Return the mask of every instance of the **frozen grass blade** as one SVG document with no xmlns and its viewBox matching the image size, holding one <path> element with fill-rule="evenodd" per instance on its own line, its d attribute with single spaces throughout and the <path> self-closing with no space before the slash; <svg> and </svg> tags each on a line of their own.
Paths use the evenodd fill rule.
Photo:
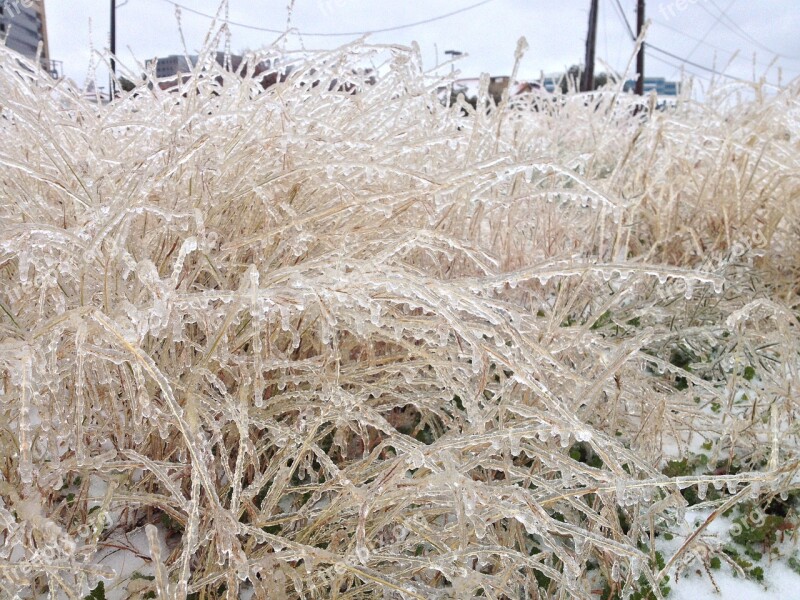
<svg viewBox="0 0 800 600">
<path fill-rule="evenodd" d="M 151 79 L 108 106 L 98 106 L 0 49 L 0 130 L 13 141 L 0 155 L 0 594 L 30 598 L 49 593 L 82 599 L 104 579 L 109 597 L 166 596 L 322 598 L 594 598 L 598 583 L 624 593 L 658 585 L 706 535 L 699 527 L 663 569 L 653 562 L 652 541 L 681 521 L 690 502 L 717 515 L 744 501 L 761 502 L 797 490 L 797 382 L 800 375 L 800 184 L 798 83 L 738 99 L 734 88 L 711 89 L 702 103 L 684 98 L 664 111 L 620 93 L 506 96 L 498 107 L 441 102 L 447 79 L 423 71 L 416 49 L 358 43 L 337 50 L 293 56 L 268 48 L 236 75 L 210 62 L 166 91 Z M 251 67 L 275 58 L 294 66 L 265 89 Z M 687 472 L 672 469 L 705 442 L 708 463 Z M 129 548 L 140 574 L 127 573 L 106 549 Z"/>
</svg>

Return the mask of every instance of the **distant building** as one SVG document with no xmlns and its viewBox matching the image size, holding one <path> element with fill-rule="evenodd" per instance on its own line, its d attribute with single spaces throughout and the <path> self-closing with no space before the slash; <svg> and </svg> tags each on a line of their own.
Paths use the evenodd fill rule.
<svg viewBox="0 0 800 600">
<path fill-rule="evenodd" d="M 6 45 L 10 48 L 32 60 L 36 57 L 39 43 L 43 42 L 43 58 L 48 58 L 47 34 L 43 16 L 44 7 L 41 2 L 23 2 L 19 0 L 1 0 L 0 5 L 0 31 L 6 39 Z"/>
<path fill-rule="evenodd" d="M 283 81 L 292 70 L 292 65 L 281 65 L 279 59 L 267 59 L 260 62 L 253 68 L 252 73 L 248 72 L 248 66 L 242 66 L 245 57 L 237 55 L 227 55 L 223 52 L 217 52 L 212 58 L 218 64 L 233 72 L 241 72 L 242 76 L 257 78 L 263 89 L 269 87 L 279 81 Z M 176 89 L 179 84 L 188 80 L 191 72 L 195 69 L 200 59 L 199 55 L 171 55 L 146 61 L 146 66 L 148 70 L 155 68 L 155 76 L 159 80 L 158 84 L 161 89 Z M 221 84 L 223 79 L 217 75 L 216 80 Z"/>
<path fill-rule="evenodd" d="M 160 79 L 165 78 L 173 77 L 181 73 L 186 73 L 191 72 L 198 59 L 196 55 L 188 57 L 184 55 L 171 55 L 169 56 L 146 61 L 146 66 L 149 70 L 154 62 L 156 66 L 156 77 Z"/>
<path fill-rule="evenodd" d="M 42 44 L 41 65 L 55 77 L 60 76 L 60 63 L 51 60 L 49 49 L 47 30 L 46 14 L 43 0 L 0 0 L 0 38 L 5 39 L 7 47 L 32 60 L 36 59 L 39 44 Z"/>
<path fill-rule="evenodd" d="M 561 79 L 564 77 L 555 77 L 551 76 L 542 78 L 541 83 L 542 87 L 547 91 L 553 93 L 557 90 L 561 88 Z"/>
<path fill-rule="evenodd" d="M 487 93 L 497 104 L 501 101 L 503 93 L 508 90 L 510 99 L 522 94 L 530 93 L 553 92 L 556 84 L 547 85 L 550 79 L 539 81 L 529 81 L 517 80 L 512 83 L 509 76 L 491 76 L 488 82 Z M 452 89 L 446 86 L 439 89 L 442 94 L 450 90 L 452 95 L 451 104 L 460 93 L 468 99 L 475 97 L 479 94 L 480 78 L 460 78 L 453 82 Z"/>
<path fill-rule="evenodd" d="M 489 78 L 487 92 L 490 97 L 498 104 L 504 92 L 508 91 L 511 98 L 527 93 L 554 93 L 566 90 L 567 86 L 566 75 L 542 75 L 538 80 L 520 81 L 511 82 L 509 76 L 493 76 Z M 680 82 L 668 81 L 664 78 L 645 78 L 645 94 L 655 91 L 659 97 L 675 97 L 680 93 L 681 87 Z M 477 97 L 480 79 L 476 78 L 460 78 L 453 83 L 452 88 L 446 87 L 441 88 L 440 92 L 445 95 L 449 90 L 452 96 L 450 103 L 454 102 L 458 94 L 462 94 L 467 98 Z M 623 85 L 625 91 L 634 91 L 636 80 L 628 80 Z"/>
<path fill-rule="evenodd" d="M 664 78 L 657 77 L 649 78 L 644 78 L 644 91 L 646 95 L 655 90 L 657 96 L 667 96 L 676 97 L 680 92 L 680 83 L 672 81 L 668 81 Z M 636 86 L 636 80 L 627 80 L 624 84 L 624 91 L 634 91 Z"/>
<path fill-rule="evenodd" d="M 156 71 L 156 77 L 160 79 L 167 78 L 173 78 L 180 74 L 186 74 L 191 72 L 197 64 L 199 59 L 198 55 L 172 55 L 145 61 L 148 69 L 155 63 Z M 243 57 L 238 55 L 229 55 L 231 69 L 235 71 L 240 67 Z M 257 71 L 262 72 L 276 66 L 270 60 L 266 60 L 258 66 Z M 220 66 L 225 65 L 225 58 L 226 56 L 224 52 L 217 52 L 214 58 Z"/>
<path fill-rule="evenodd" d="M 500 103 L 503 93 L 509 88 L 510 80 L 509 76 L 493 76 L 489 78 L 488 93 L 493 99 L 496 104 Z"/>
</svg>

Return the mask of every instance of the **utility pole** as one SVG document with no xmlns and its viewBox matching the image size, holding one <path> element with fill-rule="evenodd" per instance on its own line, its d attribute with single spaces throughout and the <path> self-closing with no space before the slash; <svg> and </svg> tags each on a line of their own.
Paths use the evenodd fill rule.
<svg viewBox="0 0 800 600">
<path fill-rule="evenodd" d="M 594 90 L 594 77 L 595 55 L 598 20 L 598 0 L 592 0 L 589 16 L 589 25 L 586 44 L 586 49 L 584 70 L 582 79 L 580 83 L 580 89 L 585 92 Z"/>
<path fill-rule="evenodd" d="M 110 99 L 114 99 L 116 95 L 116 84 L 115 80 L 116 76 L 116 63 L 115 59 L 116 51 L 116 0 L 110 0 L 110 46 L 111 58 L 110 63 L 111 69 L 110 80 Z"/>
<path fill-rule="evenodd" d="M 635 91 L 637 95 L 644 96 L 645 64 L 645 44 L 642 39 L 638 53 L 637 60 L 637 70 L 638 78 L 637 78 Z M 637 39 L 641 39 L 645 24 L 645 0 L 638 0 L 637 13 Z"/>
<path fill-rule="evenodd" d="M 443 53 L 450 56 L 452 60 L 463 55 L 463 52 L 455 50 L 447 50 Z M 451 73 L 454 72 L 454 64 L 451 64 Z"/>
</svg>

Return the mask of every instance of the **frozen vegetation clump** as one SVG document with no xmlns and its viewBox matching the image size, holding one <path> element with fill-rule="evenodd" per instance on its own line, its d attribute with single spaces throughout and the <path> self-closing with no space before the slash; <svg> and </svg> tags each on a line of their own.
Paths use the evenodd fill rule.
<svg viewBox="0 0 800 600">
<path fill-rule="evenodd" d="M 800 362 L 800 86 L 776 90 L 761 85 L 713 88 L 699 104 L 686 96 L 665 111 L 609 88 L 595 95 L 520 96 L 477 111 L 462 99 L 447 107 L 447 80 L 423 70 L 417 49 L 360 44 L 306 55 L 265 90 L 261 78 L 226 71 L 211 61 L 170 91 L 149 80 L 111 104 L 99 106 L 0 49 L 0 54 L 0 318 L 0 597 L 108 598 L 593 598 L 603 586 L 611 594 L 662 593 L 663 579 L 704 541 L 702 526 L 666 561 L 655 561 L 653 541 L 680 523 L 689 504 L 719 513 L 742 501 L 765 502 L 798 489 L 798 366 Z M 708 460 L 692 469 L 673 466 L 697 454 L 702 444 Z"/>
</svg>

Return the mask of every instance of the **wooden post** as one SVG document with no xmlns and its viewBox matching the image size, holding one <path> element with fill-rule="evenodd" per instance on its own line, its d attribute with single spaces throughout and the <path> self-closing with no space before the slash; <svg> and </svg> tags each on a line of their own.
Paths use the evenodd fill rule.
<svg viewBox="0 0 800 600">
<path fill-rule="evenodd" d="M 637 72 L 638 76 L 635 90 L 637 95 L 644 96 L 645 64 L 645 44 L 642 40 L 637 57 Z M 645 25 L 645 0 L 638 0 L 637 15 L 637 38 L 641 38 L 642 33 Z"/>
<path fill-rule="evenodd" d="M 110 0 L 110 46 L 111 58 L 110 62 L 111 70 L 110 93 L 110 100 L 114 99 L 116 95 L 115 83 L 116 71 L 116 63 L 115 59 L 116 51 L 116 0 Z"/>
<path fill-rule="evenodd" d="M 589 16 L 589 25 L 587 37 L 584 70 L 580 86 L 581 91 L 592 91 L 594 88 L 594 73 L 595 59 L 596 39 L 598 20 L 598 0 L 592 0 Z"/>
</svg>

